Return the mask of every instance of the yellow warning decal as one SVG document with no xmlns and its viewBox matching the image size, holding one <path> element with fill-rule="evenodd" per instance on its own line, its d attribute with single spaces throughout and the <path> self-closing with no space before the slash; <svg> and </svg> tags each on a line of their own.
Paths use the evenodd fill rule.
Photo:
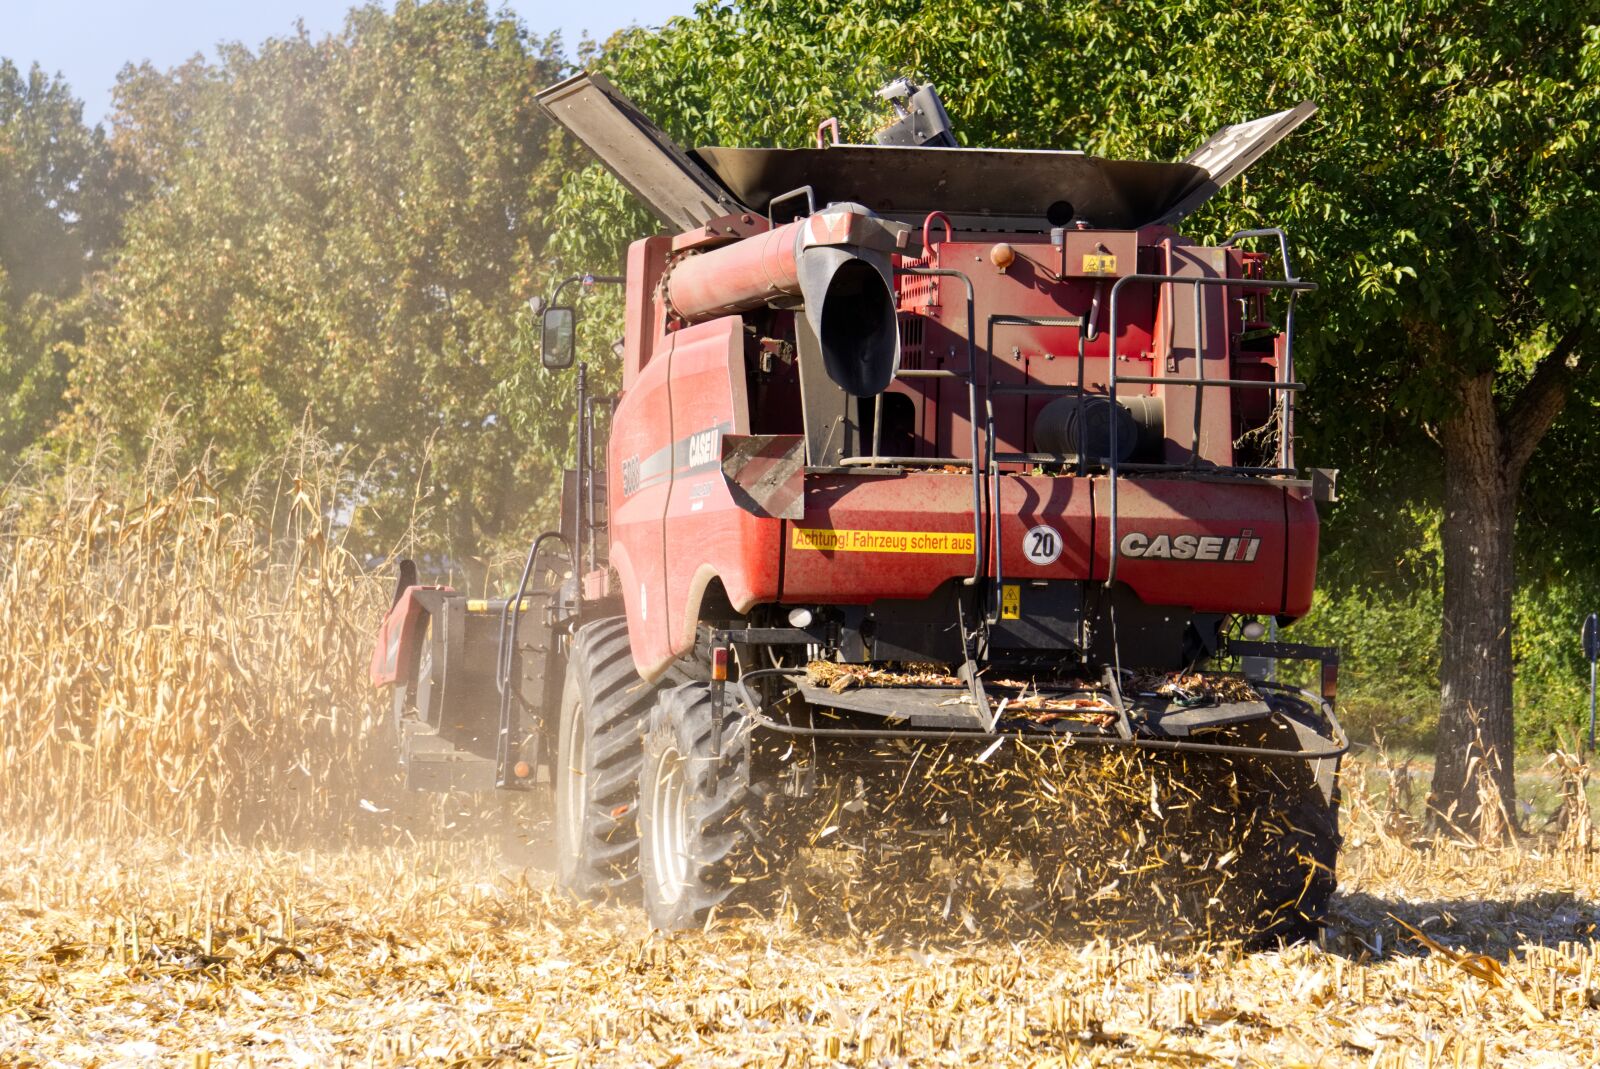
<svg viewBox="0 0 1600 1069">
<path fill-rule="evenodd" d="M 1113 254 L 1091 254 L 1082 255 L 1082 274 L 1114 274 L 1117 270 L 1117 257 Z"/>
<path fill-rule="evenodd" d="M 952 554 L 972 554 L 976 547 L 973 533 L 815 529 L 794 527 L 791 545 L 792 549 L 841 552 L 874 552 Z"/>
<path fill-rule="evenodd" d="M 1007 620 L 1017 620 L 1021 619 L 1020 606 L 1020 586 L 1015 584 L 1002 584 L 1001 618 Z"/>
</svg>

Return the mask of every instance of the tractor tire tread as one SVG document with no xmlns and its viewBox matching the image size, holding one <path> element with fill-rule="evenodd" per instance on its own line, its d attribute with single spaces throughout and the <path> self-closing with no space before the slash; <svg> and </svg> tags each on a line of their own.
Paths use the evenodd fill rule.
<svg viewBox="0 0 1600 1069">
<path fill-rule="evenodd" d="M 563 887 L 582 898 L 630 899 L 638 880 L 636 808 L 643 733 L 655 691 L 638 676 L 632 657 L 625 617 L 601 619 L 581 627 L 573 638 L 566 691 L 562 699 L 563 736 L 568 709 L 575 700 L 582 700 L 585 712 L 587 766 L 585 770 L 587 801 L 581 848 L 575 858 L 558 848 L 558 877 Z M 569 773 L 558 766 L 558 777 Z"/>
<path fill-rule="evenodd" d="M 646 911 L 653 926 L 663 931 L 701 928 L 712 911 L 736 898 L 754 904 L 768 882 L 746 879 L 745 872 L 760 837 L 749 815 L 761 802 L 750 786 L 750 752 L 747 723 L 724 712 L 723 762 L 712 785 L 712 704 L 709 685 L 691 682 L 662 690 L 653 710 L 646 741 L 643 778 L 648 779 L 666 748 L 674 745 L 686 759 L 689 853 L 686 885 L 676 902 L 665 902 L 655 890 L 649 823 L 656 819 L 647 783 L 641 789 L 640 821 L 642 837 L 640 865 Z"/>
</svg>

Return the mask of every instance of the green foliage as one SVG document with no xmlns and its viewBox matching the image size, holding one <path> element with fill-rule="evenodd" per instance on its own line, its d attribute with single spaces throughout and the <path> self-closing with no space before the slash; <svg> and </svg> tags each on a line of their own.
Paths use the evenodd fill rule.
<svg viewBox="0 0 1600 1069">
<path fill-rule="evenodd" d="M 1404 593 L 1388 587 L 1374 585 L 1352 589 L 1328 588 L 1320 592 L 1314 610 L 1292 630 L 1294 640 L 1336 644 L 1342 652 L 1339 710 L 1346 727 L 1359 741 L 1369 742 L 1381 737 L 1386 743 L 1417 748 L 1431 747 L 1439 710 L 1439 616 L 1442 601 L 1437 586 Z"/>
<path fill-rule="evenodd" d="M 1438 421 L 1452 409 L 1455 382 L 1481 371 L 1495 371 L 1500 394 L 1515 395 L 1563 331 L 1589 313 L 1588 283 L 1600 257 L 1600 207 L 1593 184 L 1600 103 L 1600 29 L 1586 0 L 1460 6 L 1447 0 L 1285 0 L 1264 6 L 1193 0 L 1050 6 L 1024 2 L 974 6 L 954 0 L 830 0 L 808 5 L 755 0 L 735 5 L 708 3 L 658 33 L 635 32 L 611 41 L 599 64 L 676 138 L 688 144 L 806 145 L 821 117 L 838 115 L 847 140 L 865 141 L 883 116 L 870 92 L 903 72 L 938 83 L 964 144 L 1072 148 L 1128 158 L 1178 159 L 1213 129 L 1313 98 L 1322 110 L 1286 144 L 1184 226 L 1189 234 L 1214 239 L 1243 228 L 1280 224 L 1290 231 L 1298 271 L 1323 287 L 1302 305 L 1299 372 L 1313 387 L 1301 417 L 1302 462 L 1344 468 L 1347 497 L 1325 527 L 1324 598 L 1295 636 L 1335 638 L 1348 647 L 1346 693 L 1366 703 L 1365 720 L 1422 740 L 1437 720 L 1440 596 Z M 1595 586 L 1537 575 L 1517 602 L 1524 738 L 1546 732 L 1542 709 L 1564 703 L 1553 612 Z M 1534 475 L 1540 548 L 1591 540 L 1592 496 L 1570 492 L 1596 474 L 1588 442 L 1594 406 L 1586 393 L 1556 437 L 1558 464 Z M 596 221 L 582 236 L 591 258 L 650 230 L 650 223 L 615 209 L 616 184 L 591 176 L 563 187 L 561 213 Z"/>
<path fill-rule="evenodd" d="M 0 454 L 13 456 L 46 432 L 66 407 L 67 348 L 80 338 L 84 304 L 79 295 L 83 281 L 114 241 L 121 204 L 111 156 L 101 130 L 84 127 L 81 106 L 61 79 L 47 76 L 36 66 L 25 74 L 8 60 L 0 60 Z"/>
<path fill-rule="evenodd" d="M 461 558 L 479 557 L 501 538 L 516 541 L 549 467 L 501 407 L 526 363 L 526 301 L 545 286 L 544 244 L 564 161 L 532 94 L 562 71 L 557 41 L 535 41 L 511 18 L 491 14 L 482 0 L 356 8 L 340 34 L 316 42 L 304 33 L 267 42 L 256 52 L 227 45 L 214 65 L 196 61 L 165 76 L 143 67 L 123 75 L 116 117 L 117 143 L 149 175 L 151 191 L 129 218 L 127 239 L 105 288 L 116 311 L 98 322 L 74 372 L 87 415 L 135 441 L 164 409 L 177 413 L 182 438 L 210 451 L 223 471 L 248 471 L 310 421 L 365 478 L 371 541 L 386 544 L 415 520 L 407 505 L 419 489 L 427 507 L 423 532 Z"/>
</svg>

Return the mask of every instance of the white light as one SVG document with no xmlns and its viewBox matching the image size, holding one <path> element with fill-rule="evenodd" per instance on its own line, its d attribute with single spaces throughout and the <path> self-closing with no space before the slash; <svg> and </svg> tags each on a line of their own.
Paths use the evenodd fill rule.
<svg viewBox="0 0 1600 1069">
<path fill-rule="evenodd" d="M 1244 625 L 1243 630 L 1243 634 L 1247 639 L 1254 640 L 1260 639 L 1266 632 L 1266 626 L 1259 621 L 1252 620 Z"/>
<path fill-rule="evenodd" d="M 808 627 L 813 621 L 813 614 L 808 608 L 798 607 L 791 610 L 788 615 L 788 622 L 792 627 L 802 629 Z"/>
</svg>

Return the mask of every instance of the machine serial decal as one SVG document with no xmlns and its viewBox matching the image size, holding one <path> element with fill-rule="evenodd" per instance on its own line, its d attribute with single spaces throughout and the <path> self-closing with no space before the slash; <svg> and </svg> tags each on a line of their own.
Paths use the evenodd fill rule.
<svg viewBox="0 0 1600 1069">
<path fill-rule="evenodd" d="M 1152 537 L 1140 532 L 1130 532 L 1121 539 L 1119 545 L 1120 554 L 1128 558 L 1234 563 L 1249 563 L 1255 560 L 1261 541 L 1249 528 L 1232 537 L 1183 534 L 1174 536 L 1163 534 Z"/>
<path fill-rule="evenodd" d="M 623 497 L 628 497 L 640 491 L 680 476 L 718 468 L 721 462 L 721 437 L 734 429 L 731 422 L 724 421 L 712 427 L 695 432 L 642 458 L 636 455 L 624 458 L 621 463 Z"/>
<path fill-rule="evenodd" d="M 797 550 L 949 554 L 971 554 L 976 550 L 973 533 L 850 530 L 818 529 L 794 527 L 791 547 Z"/>
</svg>

